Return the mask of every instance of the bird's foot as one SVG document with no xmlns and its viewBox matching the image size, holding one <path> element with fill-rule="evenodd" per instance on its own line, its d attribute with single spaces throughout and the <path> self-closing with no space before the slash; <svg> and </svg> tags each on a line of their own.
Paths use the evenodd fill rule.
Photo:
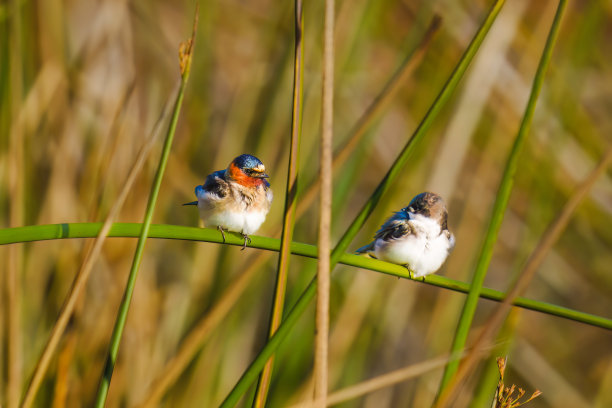
<svg viewBox="0 0 612 408">
<path fill-rule="evenodd" d="M 217 227 L 217 228 L 221 233 L 223 239 L 223 243 L 225 243 L 226 242 L 226 238 L 224 233 L 224 229 L 220 226 Z"/>
<path fill-rule="evenodd" d="M 246 243 L 251 244 L 251 238 L 246 234 L 242 234 L 243 238 L 244 238 L 244 242 L 243 246 L 241 250 L 244 250 L 248 244 Z"/>
<path fill-rule="evenodd" d="M 408 276 L 410 280 L 414 279 L 414 272 L 410 267 L 409 265 L 404 265 L 408 271 Z"/>
</svg>

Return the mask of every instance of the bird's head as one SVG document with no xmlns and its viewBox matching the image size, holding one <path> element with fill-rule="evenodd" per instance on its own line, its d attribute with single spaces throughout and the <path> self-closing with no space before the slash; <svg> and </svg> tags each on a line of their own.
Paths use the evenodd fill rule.
<svg viewBox="0 0 612 408">
<path fill-rule="evenodd" d="M 269 186 L 269 183 L 265 179 L 269 177 L 265 172 L 265 166 L 259 159 L 254 156 L 247 154 L 242 154 L 234 159 L 227 168 L 227 173 L 231 179 L 245 186 L 255 186 L 262 185 Z"/>
<path fill-rule="evenodd" d="M 437 194 L 429 192 L 424 192 L 414 197 L 409 204 L 404 210 L 409 213 L 418 214 L 430 218 L 439 222 L 442 230 L 447 229 L 447 221 L 448 215 L 444 200 Z"/>
</svg>

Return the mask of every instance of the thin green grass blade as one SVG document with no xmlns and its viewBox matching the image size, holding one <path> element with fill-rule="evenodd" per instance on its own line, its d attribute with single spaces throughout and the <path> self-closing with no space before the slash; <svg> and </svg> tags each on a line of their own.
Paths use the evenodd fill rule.
<svg viewBox="0 0 612 408">
<path fill-rule="evenodd" d="M 102 223 L 65 223 L 63 224 L 35 225 L 23 227 L 0 229 L 0 245 L 62 239 L 95 238 L 102 227 Z M 574 310 L 553 304 L 519 297 L 513 302 L 515 306 L 559 317 L 612 331 L 612 319 Z M 152 224 L 149 231 L 148 238 L 183 240 L 223 244 L 220 233 L 215 229 L 169 225 Z M 344 253 L 338 263 L 345 265 L 374 271 L 401 278 L 410 279 L 405 267 L 358 255 Z M 436 275 L 430 275 L 425 278 L 418 278 L 413 281 L 461 293 L 468 293 L 471 286 L 467 283 Z M 140 234 L 142 223 L 114 223 L 107 237 L 138 238 Z M 251 236 L 252 240 L 248 247 L 278 252 L 280 248 L 280 240 L 266 237 Z M 291 254 L 317 259 L 317 246 L 296 242 L 291 242 Z M 480 298 L 501 302 L 505 298 L 506 293 L 483 287 Z M 233 233 L 226 233 L 226 244 L 242 247 L 243 239 L 241 235 Z"/>
<path fill-rule="evenodd" d="M 559 30 L 562 15 L 566 5 L 566 0 L 560 0 L 534 79 L 529 98 L 518 133 L 507 161 L 500 185 L 487 232 L 472 281 L 471 289 L 465 302 L 452 345 L 451 353 L 464 348 L 476 308 L 480 292 L 486 275 L 503 218 L 509 199 L 518 162 L 518 157 L 531 124 L 537 100 L 541 90 L 545 74 Z M 458 367 L 459 362 L 451 361 L 446 368 L 440 386 L 440 394 L 448 384 Z"/>
<path fill-rule="evenodd" d="M 110 342 L 109 350 L 99 386 L 95 404 L 96 408 L 102 408 L 105 404 L 115 364 L 133 293 L 139 268 L 141 262 L 145 244 L 148 236 L 155 207 L 171 148 L 184 96 L 184 91 L 189 77 L 193 48 L 197 26 L 199 6 L 196 6 L 192 37 L 181 45 L 179 52 L 181 75 L 181 82 L 170 123 L 153 183 L 133 260 L 125 290 L 119 309 Z"/>
<path fill-rule="evenodd" d="M 298 169 L 299 147 L 301 136 L 303 104 L 303 26 L 302 0 L 295 0 L 295 43 L 293 103 L 291 137 L 285 201 L 285 209 L 278 262 L 278 268 L 274 299 L 272 307 L 271 318 L 269 326 L 269 337 L 274 334 L 281 322 L 285 299 L 287 275 L 289 270 L 290 252 L 296 213 L 296 199 L 298 188 Z M 254 407 L 265 407 L 271 379 L 274 361 L 273 355 L 268 361 L 259 378 L 253 404 Z"/>
<path fill-rule="evenodd" d="M 424 138 L 425 134 L 456 88 L 502 7 L 505 0 L 495 1 L 486 18 L 480 27 L 449 78 L 423 119 L 386 175 L 343 236 L 332 252 L 330 263 L 331 270 L 336 265 L 352 240 L 372 212 L 382 196 L 399 175 L 402 169 L 409 159 L 415 145 Z M 296 314 L 301 315 L 315 295 L 316 291 L 316 280 L 312 280 L 277 332 L 264 347 L 222 403 L 222 407 L 230 407 L 235 405 L 254 380 L 263 367 L 262 362 L 266 361 L 272 354 L 297 320 Z"/>
</svg>

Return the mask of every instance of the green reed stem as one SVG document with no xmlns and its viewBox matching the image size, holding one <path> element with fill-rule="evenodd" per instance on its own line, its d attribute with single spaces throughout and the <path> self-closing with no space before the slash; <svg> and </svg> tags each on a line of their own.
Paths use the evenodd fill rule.
<svg viewBox="0 0 612 408">
<path fill-rule="evenodd" d="M 96 408 L 102 408 L 105 404 L 114 368 L 134 289 L 139 268 L 141 262 L 145 244 L 148 236 L 157 199 L 170 152 L 184 96 L 185 88 L 189 77 L 193 48 L 197 26 L 199 6 L 196 6 L 192 37 L 182 44 L 179 51 L 179 60 L 181 75 L 181 82 L 170 123 L 149 197 L 143 222 L 140 229 L 139 238 L 122 300 L 118 312 L 110 342 L 109 350 L 99 386 L 95 404 Z"/>
<path fill-rule="evenodd" d="M 102 227 L 103 223 L 65 223 L 61 224 L 35 225 L 23 227 L 0 229 L 0 245 L 62 239 L 95 238 Z M 606 318 L 548 303 L 519 297 L 513 302 L 514 306 L 559 317 L 612 331 L 612 318 Z M 223 244 L 223 240 L 216 229 L 169 225 L 151 224 L 148 237 L 156 239 L 172 239 Z M 358 255 L 343 253 L 339 260 L 340 264 L 361 268 L 401 278 L 410 279 L 406 267 Z M 470 284 L 437 275 L 428 275 L 425 279 L 421 278 L 412 279 L 413 281 L 461 293 L 469 293 Z M 138 238 L 140 234 L 142 223 L 113 223 L 107 237 Z M 278 252 L 280 248 L 280 240 L 266 237 L 251 236 L 252 240 L 249 247 Z M 291 254 L 314 259 L 317 259 L 317 246 L 296 242 L 291 242 Z M 501 302 L 505 298 L 506 293 L 483 287 L 480 298 Z M 226 244 L 242 247 L 243 243 L 242 235 L 229 232 L 226 236 Z M 279 327 L 284 328 L 285 322 Z"/>
<path fill-rule="evenodd" d="M 285 200 L 285 209 L 278 262 L 278 269 L 269 328 L 269 337 L 275 333 L 282 319 L 286 290 L 286 284 L 290 260 L 290 251 L 296 215 L 296 199 L 298 188 L 298 169 L 299 147 L 302 129 L 303 95 L 303 26 L 302 0 L 295 0 L 295 40 L 293 104 L 289 159 Z M 259 378 L 253 403 L 253 407 L 264 408 L 270 385 L 274 361 L 273 355 L 267 362 Z"/>
<path fill-rule="evenodd" d="M 545 74 L 559 30 L 562 15 L 566 5 L 566 0 L 561 0 L 552 24 L 533 82 L 529 98 L 518 133 L 507 161 L 497 195 L 487 233 L 480 254 L 469 293 L 466 299 L 453 342 L 451 353 L 464 348 L 475 312 L 479 296 L 493 253 L 494 247 L 509 199 L 518 162 L 518 157 L 531 124 L 537 100 L 541 90 Z M 447 386 L 451 378 L 457 370 L 459 363 L 453 360 L 446 367 L 440 386 L 440 392 Z"/>
</svg>

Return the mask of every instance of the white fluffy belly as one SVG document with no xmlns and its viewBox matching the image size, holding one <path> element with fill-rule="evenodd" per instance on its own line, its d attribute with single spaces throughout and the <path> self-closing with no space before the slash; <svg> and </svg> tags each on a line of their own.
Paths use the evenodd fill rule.
<svg viewBox="0 0 612 408">
<path fill-rule="evenodd" d="M 414 273 L 415 278 L 436 272 L 441 266 L 445 260 L 449 252 L 450 243 L 444 234 L 441 234 L 433 239 L 428 239 L 424 236 L 410 236 L 385 242 L 380 239 L 375 242 L 375 255 L 379 259 L 409 267 Z"/>
<path fill-rule="evenodd" d="M 239 212 L 226 210 L 224 211 L 211 211 L 201 210 L 200 213 L 206 227 L 215 228 L 219 226 L 226 230 L 242 233 L 248 235 L 255 233 L 266 218 L 266 212 L 262 211 L 245 211 Z"/>
<path fill-rule="evenodd" d="M 386 241 L 378 239 L 375 244 L 375 254 L 377 258 L 390 262 L 402 265 L 408 265 L 413 266 L 421 257 L 425 249 L 425 239 L 409 236 L 409 237 Z"/>
</svg>

